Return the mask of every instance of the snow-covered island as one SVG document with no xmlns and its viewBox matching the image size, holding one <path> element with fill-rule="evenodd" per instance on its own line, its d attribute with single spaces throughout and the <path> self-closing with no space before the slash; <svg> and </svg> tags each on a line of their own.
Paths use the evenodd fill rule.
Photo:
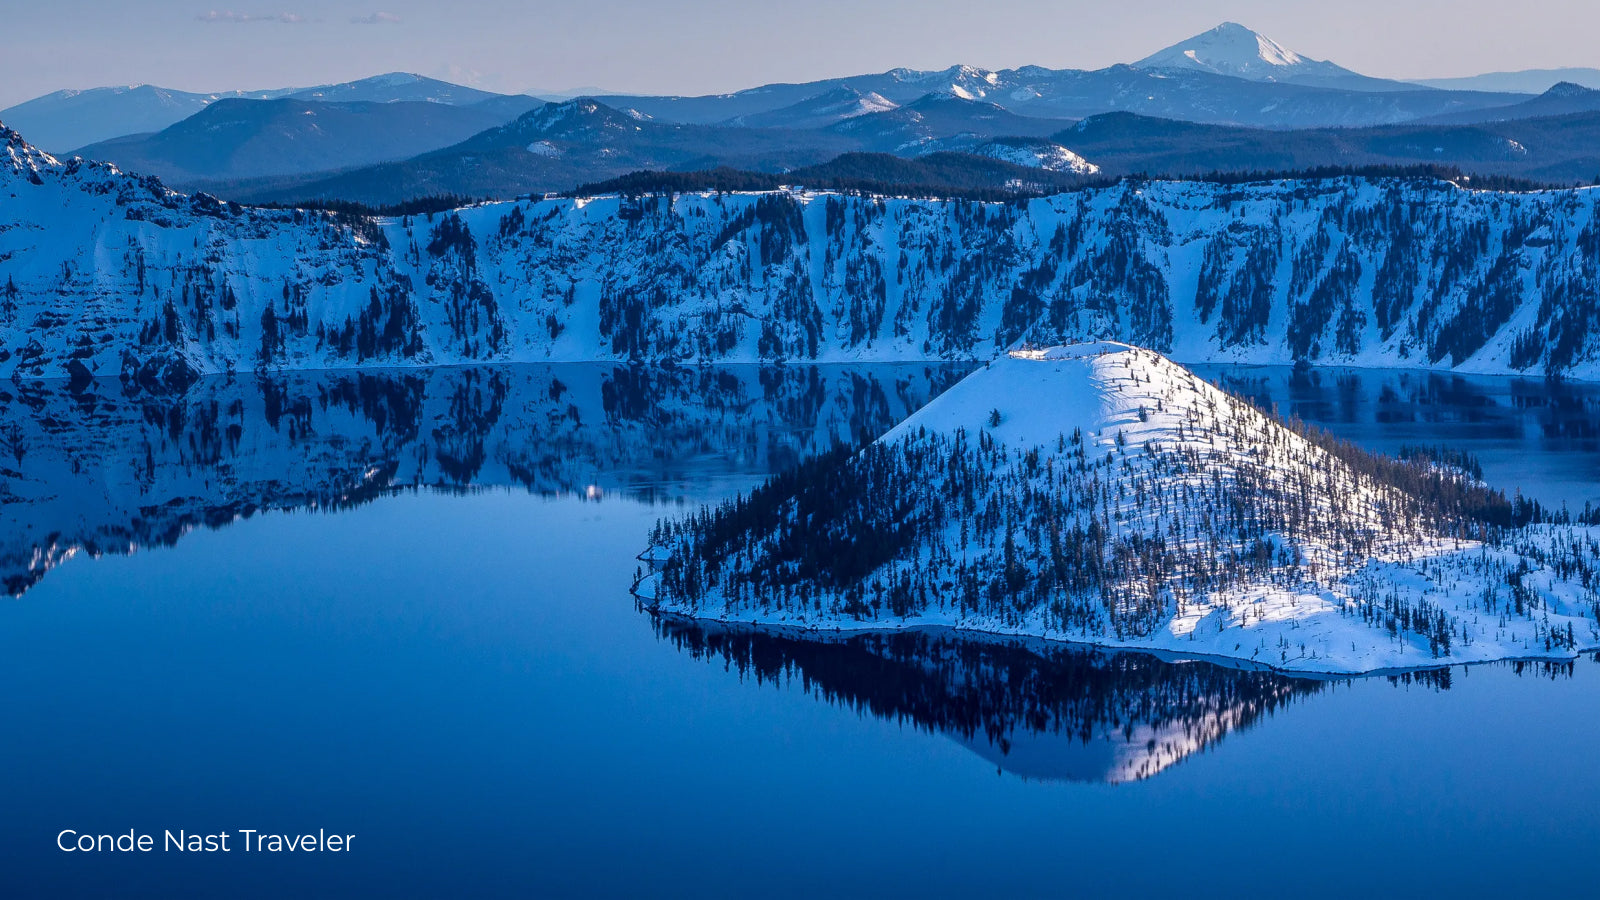
<svg viewBox="0 0 1600 900">
<path fill-rule="evenodd" d="M 1432 459 L 1387 459 L 1259 410 L 1150 350 L 1099 342 L 1015 352 L 976 372 L 865 449 L 822 456 L 732 502 L 658 525 L 636 593 L 656 610 L 699 618 L 839 630 L 935 626 L 1247 660 L 1287 671 L 1345 673 L 1513 658 L 1567 658 L 1600 646 L 1600 529 L 1560 521 Z"/>
</svg>

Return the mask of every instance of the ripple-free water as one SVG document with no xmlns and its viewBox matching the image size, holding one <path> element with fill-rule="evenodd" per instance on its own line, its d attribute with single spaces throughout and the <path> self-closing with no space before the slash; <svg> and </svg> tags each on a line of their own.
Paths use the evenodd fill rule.
<svg viewBox="0 0 1600 900">
<path fill-rule="evenodd" d="M 27 572 L 21 597 L 0 603 L 1 861 L 8 896 L 747 896 L 882 895 L 1499 896 L 1588 889 L 1593 883 L 1589 849 L 1599 836 L 1600 665 L 1483 666 L 1398 678 L 1317 681 L 1139 656 L 931 634 L 808 640 L 746 628 L 650 619 L 627 596 L 635 559 L 655 518 L 738 491 L 840 430 L 881 430 L 946 382 L 922 369 L 827 370 L 819 382 L 745 372 L 627 394 L 625 371 L 550 368 L 515 373 L 348 388 L 314 377 L 268 401 L 254 383 L 203 391 L 175 406 L 52 396 L 25 421 L 52 421 L 6 469 L 0 541 L 25 530 L 50 564 Z M 1366 373 L 1356 399 L 1324 417 L 1302 396 L 1295 412 L 1383 450 L 1405 442 L 1475 441 L 1574 491 L 1595 462 L 1584 435 L 1551 436 L 1541 408 L 1493 380 L 1423 423 L 1382 421 L 1384 373 Z M 329 831 L 356 835 L 348 854 L 63 854 L 54 844 L 61 829 L 97 832 Z"/>
</svg>

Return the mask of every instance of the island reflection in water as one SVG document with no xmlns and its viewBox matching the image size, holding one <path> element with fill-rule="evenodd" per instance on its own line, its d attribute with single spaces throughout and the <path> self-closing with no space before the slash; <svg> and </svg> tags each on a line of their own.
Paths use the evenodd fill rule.
<svg viewBox="0 0 1600 900">
<path fill-rule="evenodd" d="M 826 702 L 949 737 L 1005 771 L 1028 779 L 1120 783 L 1148 778 L 1217 743 L 1228 733 L 1249 727 L 1295 700 L 1323 691 L 1330 681 L 1290 677 L 1265 669 L 1237 669 L 1199 661 L 1168 662 L 1144 653 L 1109 651 L 1060 643 L 994 638 L 939 629 L 866 633 L 806 632 L 710 622 L 657 613 L 654 618 L 658 636 L 694 658 L 723 664 L 743 680 L 801 690 Z"/>
<path fill-rule="evenodd" d="M 120 553 L 175 544 L 196 527 L 221 527 L 264 510 L 338 510 L 417 488 L 614 496 L 651 504 L 717 502 L 839 441 L 881 434 L 957 380 L 968 367 L 916 365 L 658 368 L 595 363 L 299 374 L 204 380 L 179 397 L 124 394 L 114 382 L 73 390 L 62 384 L 0 386 L 0 577 L 7 593 L 22 595 L 71 553 Z M 1146 779 L 1299 701 L 1344 684 L 1200 662 L 1169 662 L 1144 654 L 939 632 L 846 635 L 765 630 L 657 617 L 657 634 L 691 658 L 722 663 L 744 680 L 798 689 L 837 705 L 949 737 L 1005 771 L 1028 779 L 1118 783 Z M 1505 460 L 1535 456 L 1562 486 L 1581 481 L 1594 460 L 1590 436 L 1549 410 L 1589 409 L 1589 390 L 1553 384 L 1542 401 L 1536 385 L 1451 377 L 1444 392 L 1439 377 L 1360 372 L 1322 386 L 1290 372 L 1281 384 L 1248 369 L 1260 399 L 1289 399 L 1295 411 L 1369 444 L 1393 441 L 1398 398 L 1427 412 L 1404 420 L 1450 429 L 1449 439 L 1475 440 Z M 615 535 L 617 566 L 630 569 L 646 535 Z M 1395 682 L 1447 690 L 1451 669 L 1397 676 Z M 1313 401 L 1331 394 L 1356 400 L 1326 410 Z M 1557 677 L 1571 666 L 1512 666 Z"/>
<path fill-rule="evenodd" d="M 657 636 L 695 659 L 722 665 L 744 682 L 801 691 L 828 703 L 950 738 L 1009 773 L 1029 780 L 1118 783 L 1147 779 L 1215 745 L 1232 732 L 1247 730 L 1300 700 L 1352 683 L 1350 678 L 1292 677 L 1269 669 L 1234 667 L 1193 659 L 1170 661 L 1145 653 L 932 629 L 856 633 L 767 628 L 653 613 Z M 1453 684 L 1453 669 L 1441 668 L 1373 676 L 1399 686 L 1445 691 Z M 1556 678 L 1573 676 L 1575 662 L 1490 663 L 1522 675 Z"/>
</svg>

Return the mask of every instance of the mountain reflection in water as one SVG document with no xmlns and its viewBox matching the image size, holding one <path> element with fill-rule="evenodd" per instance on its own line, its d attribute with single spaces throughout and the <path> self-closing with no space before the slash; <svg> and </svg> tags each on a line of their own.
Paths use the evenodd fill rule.
<svg viewBox="0 0 1600 900">
<path fill-rule="evenodd" d="M 0 587 L 19 596 L 64 558 L 81 551 L 94 555 L 172 544 L 196 526 L 218 527 L 266 509 L 342 509 L 401 489 L 503 487 L 543 494 L 624 495 L 647 502 L 716 500 L 839 442 L 880 435 L 955 381 L 970 367 L 940 365 L 649 367 L 602 364 L 556 364 L 412 370 L 308 372 L 202 380 L 180 396 L 125 395 L 114 381 L 71 390 L 65 383 L 0 386 Z"/>
<path fill-rule="evenodd" d="M 195 527 L 218 527 L 267 510 L 338 510 L 403 491 L 496 489 L 586 497 L 615 493 L 642 502 L 714 503 L 839 441 L 883 433 L 960 378 L 969 367 L 928 365 L 660 367 L 560 364 L 297 374 L 201 380 L 181 396 L 127 395 L 111 384 L 0 385 L 0 583 L 8 594 L 23 594 L 64 557 L 172 545 Z M 657 617 L 657 634 L 693 658 L 719 663 L 756 683 L 796 687 L 827 702 L 952 738 L 1002 770 L 1030 779 L 1120 783 L 1148 778 L 1289 706 L 1343 684 L 1193 661 L 1174 663 L 1143 654 L 935 631 L 865 634 L 785 632 Z M 1317 374 L 1234 369 L 1221 380 L 1369 445 L 1432 439 L 1473 443 L 1503 468 L 1549 474 L 1544 484 L 1574 495 L 1594 464 L 1593 434 L 1576 423 L 1600 398 L 1600 387 L 1469 379 L 1372 372 L 1319 381 Z M 1454 669 L 1393 676 L 1395 684 L 1448 690 Z M 631 569 L 642 535 L 619 537 L 616 564 Z M 1512 664 L 1516 672 L 1561 678 L 1572 664 Z"/>
<path fill-rule="evenodd" d="M 1563 504 L 1578 511 L 1587 501 L 1600 505 L 1600 384 L 1543 379 L 1384 369 L 1315 368 L 1302 371 L 1284 367 L 1195 365 L 1196 373 L 1263 406 L 1320 426 L 1371 450 L 1393 454 L 1408 445 L 1441 445 L 1473 455 L 1481 461 L 1485 480 L 1509 493 L 1518 491 L 1556 508 Z"/>
</svg>

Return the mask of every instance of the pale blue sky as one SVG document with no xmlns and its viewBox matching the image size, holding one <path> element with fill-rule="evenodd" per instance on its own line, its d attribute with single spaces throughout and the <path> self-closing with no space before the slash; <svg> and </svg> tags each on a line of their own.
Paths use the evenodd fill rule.
<svg viewBox="0 0 1600 900">
<path fill-rule="evenodd" d="M 1025 64 L 1088 68 L 1129 61 L 1229 19 L 1256 28 L 1298 52 L 1382 77 L 1434 77 L 1533 67 L 1600 66 L 1600 7 L 1591 0 L 1525 0 L 1512 6 L 1475 0 L 1102 0 L 789 0 L 683 0 L 677 3 L 598 0 L 559 3 L 506 0 L 225 0 L 222 6 L 206 0 L 56 0 L 46 3 L 7 3 L 0 32 L 0 108 L 61 87 L 149 83 L 190 90 L 275 87 L 333 82 L 394 70 L 416 71 L 497 90 L 561 89 L 591 85 L 631 92 L 700 93 L 733 90 L 769 81 L 798 81 L 905 66 L 934 69 L 961 62 L 997 69 Z"/>
</svg>

